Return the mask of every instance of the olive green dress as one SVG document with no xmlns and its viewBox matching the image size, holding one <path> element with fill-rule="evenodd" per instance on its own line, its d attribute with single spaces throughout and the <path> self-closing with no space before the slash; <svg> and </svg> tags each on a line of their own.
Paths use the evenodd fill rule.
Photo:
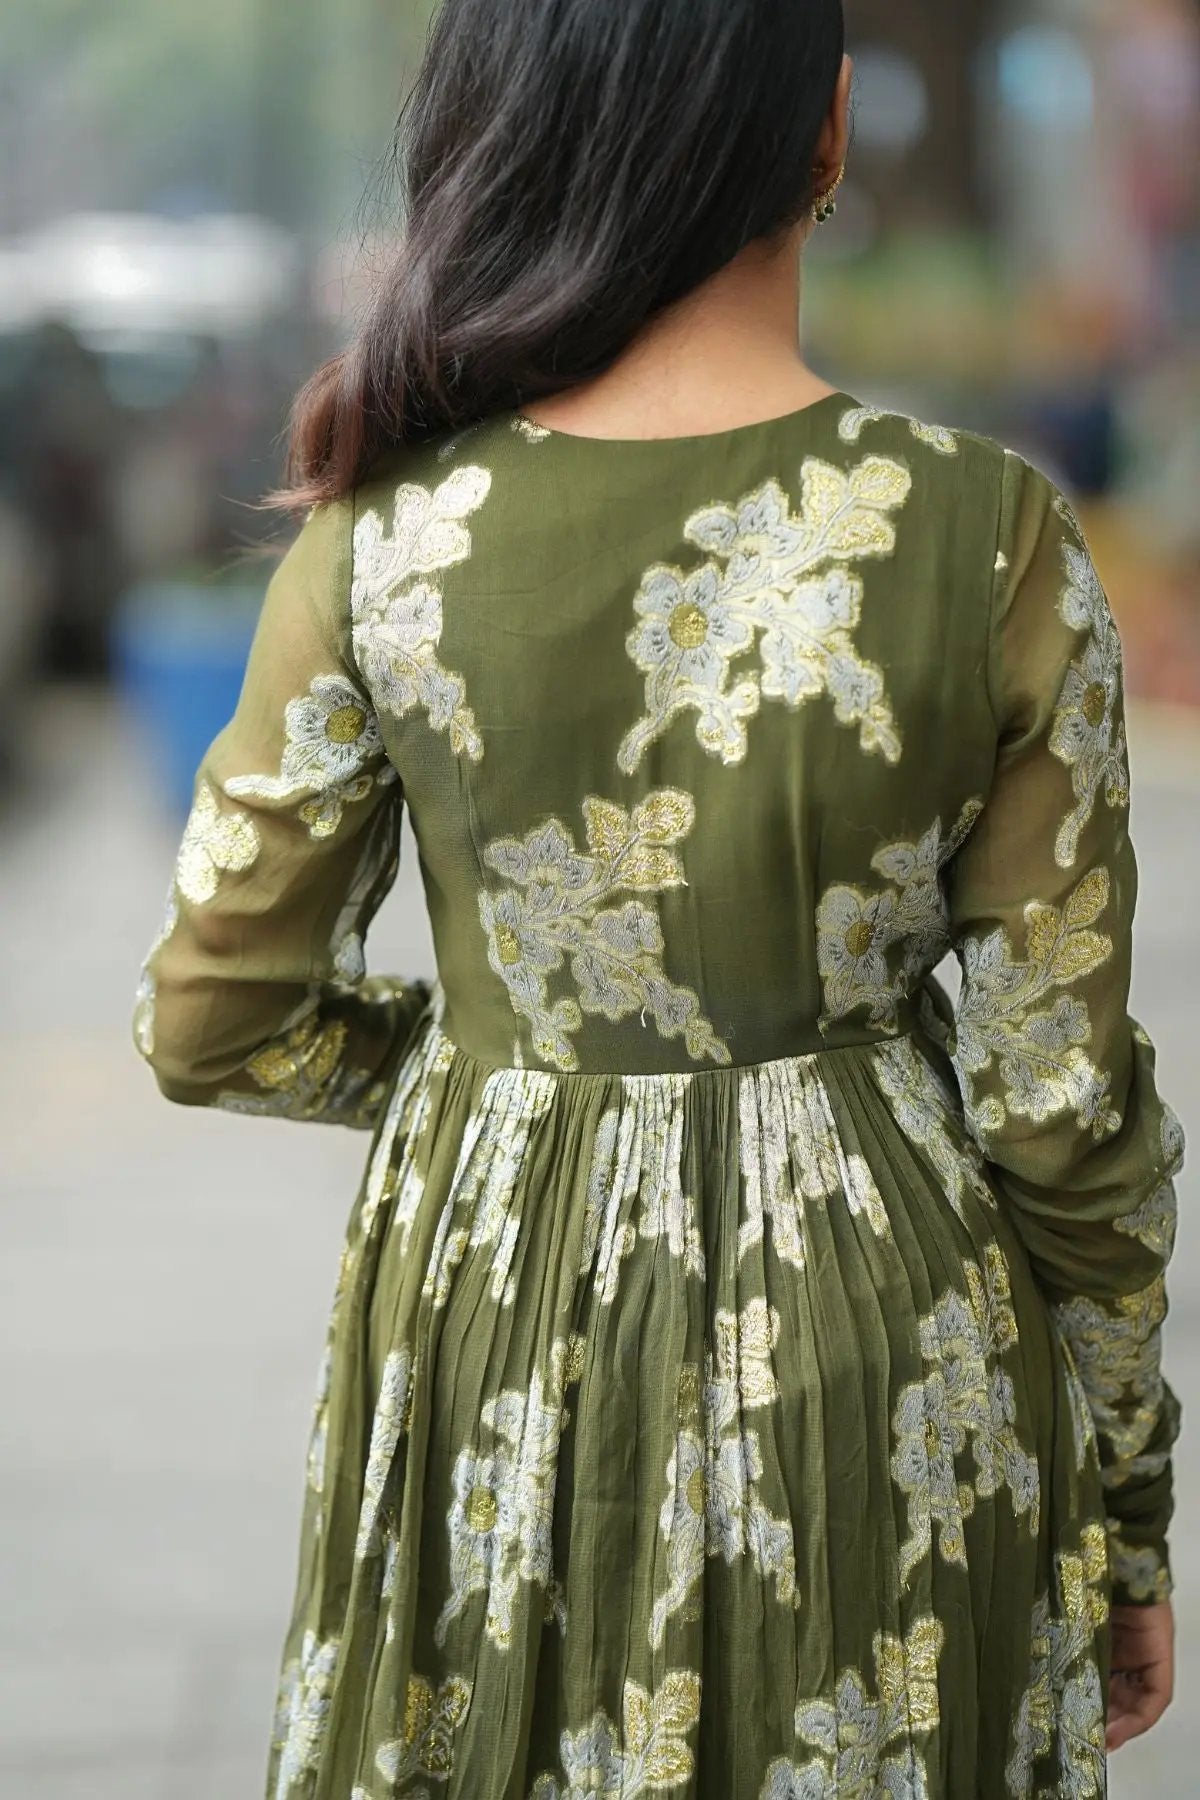
<svg viewBox="0 0 1200 1800">
<path fill-rule="evenodd" d="M 1074 512 L 1045 476 L 991 442 L 878 411 L 839 393 L 782 419 L 698 437 L 607 442 L 551 432 L 513 411 L 394 455 L 349 500 L 314 510 L 271 582 L 235 714 L 207 751 L 137 1003 L 134 1037 L 169 1100 L 362 1128 L 367 1156 L 338 1274 L 308 1456 L 299 1571 L 265 1791 L 272 1800 L 635 1800 L 982 1800 L 1103 1794 L 1111 1602 L 1164 1598 L 1178 1402 L 1159 1365 L 1181 1129 L 1156 1092 L 1153 1048 L 1127 1012 L 1134 891 L 1119 638 Z M 364 936 L 396 875 L 402 808 L 409 807 L 436 947 L 436 981 L 365 973 Z M 931 973 L 951 950 L 962 969 L 956 1004 Z"/>
</svg>

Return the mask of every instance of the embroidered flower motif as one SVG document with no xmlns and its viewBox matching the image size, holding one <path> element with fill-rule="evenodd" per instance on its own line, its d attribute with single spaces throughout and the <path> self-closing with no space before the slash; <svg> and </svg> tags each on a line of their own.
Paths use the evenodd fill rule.
<svg viewBox="0 0 1200 1800">
<path fill-rule="evenodd" d="M 691 1057 L 729 1063 L 729 1051 L 700 1013 L 696 993 L 670 982 L 662 969 L 663 936 L 658 917 L 638 899 L 608 905 L 617 895 L 657 893 L 686 883 L 675 847 L 693 827 L 695 811 L 691 797 L 677 789 L 661 789 L 649 795 L 632 812 L 590 795 L 582 802 L 588 854 L 577 852 L 564 826 L 555 818 L 520 839 L 497 839 L 484 851 L 484 861 L 511 884 L 497 894 L 479 893 L 480 918 L 488 939 L 488 962 L 507 987 L 514 1012 L 530 1022 L 535 1054 L 563 1070 L 576 1069 L 579 1060 L 569 1037 L 581 1027 L 584 1011 L 616 1021 L 634 1012 L 650 1013 L 662 1037 L 682 1037 Z M 550 1001 L 546 977 L 560 969 L 568 957 L 578 996 Z"/>
<path fill-rule="evenodd" d="M 772 1249 L 781 1262 L 800 1270 L 806 1263 L 806 1204 L 842 1196 L 852 1214 L 863 1213 L 877 1237 L 891 1232 L 886 1209 L 868 1165 L 860 1155 L 845 1152 L 821 1076 L 797 1060 L 747 1069 L 739 1079 L 739 1156 L 744 1185 L 744 1216 L 738 1231 L 738 1263 L 763 1241 L 766 1221 L 770 1220 Z"/>
<path fill-rule="evenodd" d="M 630 1677 L 624 1681 L 621 1730 L 600 1707 L 580 1731 L 564 1731 L 560 1738 L 560 1760 L 564 1774 L 562 1784 L 548 1772 L 537 1777 L 530 1800 L 634 1800 L 693 1781 L 696 1761 L 686 1738 L 699 1722 L 701 1676 L 688 1668 L 667 1670 L 657 1691 L 651 1693 Z"/>
<path fill-rule="evenodd" d="M 551 1356 L 549 1375 L 534 1370 L 527 1393 L 509 1389 L 488 1400 L 482 1408 L 481 1425 L 494 1436 L 495 1448 L 486 1454 L 469 1445 L 456 1458 L 452 1478 L 454 1496 L 448 1516 L 451 1592 L 434 1626 L 435 1643 L 444 1645 L 451 1622 L 463 1612 L 474 1592 L 486 1594 L 485 1632 L 489 1640 L 502 1651 L 511 1646 L 514 1607 L 521 1582 L 547 1588 L 552 1578 L 552 1521 L 559 1443 L 563 1423 L 562 1382 L 568 1359 L 565 1344 Z M 559 1597 L 556 1612 L 560 1628 L 565 1629 L 565 1606 Z"/>
<path fill-rule="evenodd" d="M 324 1018 L 310 997 L 307 1015 L 280 1031 L 246 1061 L 245 1070 L 260 1091 L 223 1090 L 214 1098 L 213 1107 L 234 1113 L 346 1124 L 361 1129 L 373 1123 L 387 1086 L 368 1070 L 345 1065 L 349 1028 L 345 1019 Z M 370 991 L 365 983 L 360 997 L 364 1004 L 386 1005 L 394 1001 L 394 988 L 382 977 L 378 988 Z"/>
<path fill-rule="evenodd" d="M 802 1699 L 795 1711 L 796 1738 L 820 1753 L 802 1765 L 781 1757 L 771 1764 L 759 1800 L 881 1800 L 928 1800 L 927 1771 L 913 1738 L 926 1738 L 939 1726 L 938 1663 L 944 1644 L 944 1625 L 931 1614 L 915 1620 L 903 1639 L 881 1631 L 873 1637 L 876 1698 L 870 1693 L 859 1669 L 843 1668 L 831 1698 Z"/>
<path fill-rule="evenodd" d="M 162 925 L 144 960 L 139 985 L 136 993 L 133 1026 L 136 1047 L 144 1058 L 149 1059 L 154 1054 L 154 1010 L 156 998 L 156 979 L 153 969 L 154 959 L 175 928 L 179 918 L 178 897 L 174 873 L 170 880 Z"/>
<path fill-rule="evenodd" d="M 1185 1146 L 1182 1125 L 1171 1107 L 1164 1105 L 1159 1127 L 1163 1162 L 1162 1180 L 1133 1211 L 1113 1219 L 1113 1230 L 1137 1239 L 1165 1265 L 1172 1259 L 1177 1231 L 1178 1202 L 1174 1179 L 1182 1167 Z"/>
<path fill-rule="evenodd" d="M 1104 1459 L 1106 1480 L 1115 1487 L 1130 1475 L 1158 1429 L 1165 1408 L 1175 1413 L 1161 1371 L 1161 1328 L 1167 1305 L 1164 1276 L 1160 1274 L 1144 1288 L 1107 1305 L 1081 1295 L 1052 1306 L 1054 1322 L 1067 1342 L 1088 1397 L 1097 1432 L 1109 1447 Z"/>
<path fill-rule="evenodd" d="M 384 1490 L 401 1436 L 409 1429 L 415 1363 L 411 1347 L 403 1344 L 399 1349 L 389 1353 L 385 1361 L 379 1395 L 375 1405 L 355 1551 L 356 1561 L 380 1551 L 379 1517 Z"/>
<path fill-rule="evenodd" d="M 1092 1063 L 1084 1048 L 1092 1041 L 1090 1016 L 1084 999 L 1063 992 L 1054 1000 L 1055 989 L 1068 989 L 1103 966 L 1113 952 L 1110 938 L 1092 929 L 1109 904 L 1110 877 L 1102 866 L 1082 879 L 1061 909 L 1031 901 L 1025 908 L 1027 959 L 1016 961 L 1006 932 L 1000 926 L 983 938 L 966 937 L 960 947 L 964 981 L 957 1011 L 954 1055 L 972 1129 L 981 1141 L 1002 1127 L 1010 1114 L 1039 1123 L 1069 1111 L 1098 1141 L 1118 1128 L 1121 1120 L 1110 1103 L 1109 1076 Z M 977 1100 L 972 1081 L 996 1061 L 1005 1092 Z"/>
<path fill-rule="evenodd" d="M 910 1038 L 899 1038 L 877 1045 L 872 1054 L 880 1087 L 891 1103 L 891 1111 L 901 1131 L 926 1154 L 956 1215 L 966 1223 L 965 1197 L 968 1192 L 991 1211 L 996 1211 L 997 1200 L 987 1179 L 981 1153 L 964 1128 L 961 1112 L 929 1063 L 921 1055 Z"/>
<path fill-rule="evenodd" d="M 396 779 L 396 769 L 386 760 L 377 718 L 355 685 L 341 675 L 314 677 L 307 695 L 289 701 L 285 708 L 285 743 L 279 776 L 260 774 L 233 777 L 225 782 L 225 791 L 233 798 L 287 800 L 301 793 L 312 796 L 299 808 L 299 815 L 314 840 L 331 836 L 339 826 L 346 806 L 365 797 L 376 783 L 383 785 Z M 371 766 L 383 760 L 383 766 L 371 774 Z"/>
<path fill-rule="evenodd" d="M 884 692 L 883 673 L 858 655 L 852 635 L 861 618 L 863 582 L 842 565 L 866 557 L 887 557 L 895 548 L 895 527 L 887 516 L 908 498 L 912 478 L 900 464 L 870 457 L 847 473 L 811 457 L 801 468 L 801 511 L 793 515 L 788 496 L 776 480 L 770 480 L 735 504 L 703 508 L 687 519 L 683 535 L 710 558 L 691 573 L 659 563 L 647 571 L 633 604 L 641 622 L 627 635 L 627 652 L 646 677 L 646 713 L 625 736 L 618 751 L 618 766 L 629 774 L 680 712 L 697 712 L 696 736 L 702 748 L 729 764 L 743 760 L 747 747 L 746 723 L 763 697 L 783 699 L 792 709 L 826 692 L 840 724 L 857 725 L 863 750 L 895 763 L 901 755 L 900 737 Z M 760 631 L 761 670 L 744 674 L 729 687 L 730 661 L 751 649 Z"/>
<path fill-rule="evenodd" d="M 959 450 L 958 439 L 952 431 L 942 426 L 928 425 L 910 416 L 867 405 L 845 411 L 839 421 L 839 437 L 848 444 L 857 444 L 866 425 L 885 420 L 895 419 L 907 424 L 914 438 L 946 457 L 957 455 Z"/>
<path fill-rule="evenodd" d="M 456 469 L 432 492 L 416 484 L 402 484 L 396 491 L 391 535 L 375 509 L 365 511 L 355 527 L 351 607 L 353 648 L 360 671 L 379 709 L 400 716 L 421 709 L 433 730 L 448 732 L 452 750 L 479 762 L 484 747 L 471 709 L 466 703 L 463 678 L 443 668 L 437 654 L 443 628 L 442 593 L 432 581 L 417 579 L 466 561 L 471 552 L 472 538 L 464 520 L 482 505 L 490 490 L 491 476 L 486 469 L 469 465 Z"/>
<path fill-rule="evenodd" d="M 1093 1523 L 1082 1528 L 1079 1553 L 1057 1553 L 1055 1593 L 1041 1596 L 1031 1619 L 1031 1675 L 1011 1725 L 1011 1751 L 1004 1771 L 1012 1800 L 1027 1800 L 1039 1775 L 1038 1791 L 1072 1800 L 1101 1800 L 1107 1790 L 1105 1767 L 1105 1701 L 1100 1678 L 1100 1638 L 1108 1616 L 1107 1553 L 1104 1529 Z"/>
<path fill-rule="evenodd" d="M 584 1201 L 584 1216 L 579 1273 L 583 1276 L 592 1275 L 594 1296 L 599 1304 L 608 1305 L 616 1298 L 621 1260 L 629 1255 L 636 1244 L 637 1230 L 631 1219 L 621 1220 L 621 1213 L 636 1192 L 641 1170 L 635 1152 L 637 1117 L 632 1106 L 620 1111 L 614 1107 L 604 1112 L 597 1126 Z"/>
<path fill-rule="evenodd" d="M 1168 1565 L 1153 1545 L 1133 1546 L 1125 1541 L 1122 1524 L 1110 1518 L 1107 1522 L 1107 1536 L 1110 1574 L 1113 1587 L 1122 1589 L 1122 1599 L 1136 1603 L 1166 1601 L 1173 1593 L 1173 1584 Z"/>
<path fill-rule="evenodd" d="M 259 837 L 251 820 L 242 812 L 224 813 L 219 808 L 216 794 L 207 781 L 202 781 L 187 820 L 178 853 L 175 878 L 180 894 L 195 904 L 203 904 L 215 895 L 222 872 L 244 872 L 254 864 L 260 851 Z"/>
<path fill-rule="evenodd" d="M 415 1674 L 409 1677 L 405 1700 L 402 1738 L 382 1743 L 376 1751 L 376 1766 L 395 1791 L 401 1782 L 425 1774 L 444 1781 L 454 1772 L 454 1735 L 467 1713 L 472 1695 L 472 1682 L 458 1674 L 448 1676 L 435 1691 L 429 1679 Z"/>
<path fill-rule="evenodd" d="M 1109 808 L 1127 808 L 1129 801 L 1129 777 L 1125 728 L 1119 717 L 1122 698 L 1122 655 L 1119 635 L 1097 572 L 1086 547 L 1063 544 L 1067 583 L 1059 602 L 1059 615 L 1072 629 L 1089 633 L 1085 646 L 1066 674 L 1049 741 L 1051 752 L 1070 769 L 1076 804 L 1061 823 L 1056 839 L 1055 858 L 1059 867 L 1070 868 L 1076 861 L 1081 831 L 1090 819 L 1098 796 L 1102 793 Z"/>
<path fill-rule="evenodd" d="M 890 1463 L 894 1482 L 908 1499 L 909 1535 L 901 1549 L 899 1568 L 904 1583 L 932 1548 L 932 1525 L 938 1525 L 940 1553 L 945 1561 L 966 1567 L 965 1519 L 973 1512 L 976 1498 L 990 1498 L 1007 1486 L 1016 1517 L 1028 1516 L 1029 1530 L 1036 1536 L 1040 1507 L 1040 1480 L 1037 1460 L 1021 1446 L 1016 1429 L 1016 1405 L 1013 1381 L 998 1359 L 1018 1343 L 1005 1257 L 996 1243 L 986 1245 L 983 1266 L 963 1261 L 967 1295 L 949 1289 L 918 1326 L 925 1377 L 903 1387 L 893 1413 L 894 1452 Z M 976 1468 L 972 1478 L 959 1480 L 956 1461 L 971 1444 Z"/>
<path fill-rule="evenodd" d="M 667 1493 L 659 1513 L 659 1527 L 666 1544 L 667 1585 L 654 1601 L 649 1631 L 652 1648 L 661 1648 L 668 1620 L 688 1603 L 694 1585 L 703 1577 L 705 1555 L 721 1555 L 728 1564 L 748 1553 L 764 1580 L 774 1575 L 778 1600 L 796 1606 L 795 1553 L 790 1519 L 771 1515 L 757 1487 L 764 1472 L 758 1433 L 740 1425 L 744 1412 L 772 1404 L 780 1396 L 772 1365 L 772 1352 L 780 1331 L 780 1313 L 758 1296 L 739 1312 L 717 1310 L 703 1391 L 685 1389 L 681 1398 L 681 1425 L 666 1468 Z"/>
<path fill-rule="evenodd" d="M 501 1306 L 513 1304 L 516 1288 L 510 1273 L 520 1228 L 520 1217 L 513 1211 L 518 1183 L 532 1135 L 549 1110 L 556 1092 L 555 1078 L 543 1072 L 496 1069 L 486 1077 L 479 1105 L 473 1112 L 461 1139 L 456 1169 L 438 1225 L 422 1290 L 436 1308 L 447 1304 L 454 1274 L 468 1249 L 492 1249 L 490 1297 Z M 407 1238 L 407 1217 L 402 1225 Z"/>
<path fill-rule="evenodd" d="M 294 1786 L 317 1770 L 331 1701 L 339 1653 L 339 1643 L 335 1637 L 323 1642 L 310 1630 L 304 1633 L 300 1656 L 285 1664 L 277 1708 L 274 1747 L 277 1758 L 275 1800 L 287 1800 Z"/>
<path fill-rule="evenodd" d="M 870 1028 L 896 1028 L 900 1004 L 914 993 L 950 946 L 948 914 L 940 878 L 941 870 L 962 845 L 982 810 L 982 800 L 974 799 L 967 803 L 950 833 L 944 839 L 939 818 L 916 843 L 900 842 L 885 847 L 872 858 L 871 868 L 896 885 L 869 893 L 845 884 L 827 888 L 817 911 L 817 957 L 824 998 L 823 1024 L 846 1017 L 862 1006 L 867 1008 Z M 900 946 L 899 959 L 890 954 Z"/>
</svg>

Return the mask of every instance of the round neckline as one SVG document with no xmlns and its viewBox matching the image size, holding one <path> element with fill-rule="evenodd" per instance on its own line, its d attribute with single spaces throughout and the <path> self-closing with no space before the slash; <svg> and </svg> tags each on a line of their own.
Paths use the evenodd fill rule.
<svg viewBox="0 0 1200 1800">
<path fill-rule="evenodd" d="M 587 447 L 610 447 L 629 450 L 651 447 L 685 447 L 726 443 L 772 428 L 786 425 L 838 403 L 849 407 L 859 403 L 843 390 L 836 390 L 787 413 L 710 433 L 654 437 L 607 437 L 562 431 L 531 418 L 520 408 L 510 410 L 514 427 L 527 426 L 542 440 L 576 444 Z"/>
</svg>

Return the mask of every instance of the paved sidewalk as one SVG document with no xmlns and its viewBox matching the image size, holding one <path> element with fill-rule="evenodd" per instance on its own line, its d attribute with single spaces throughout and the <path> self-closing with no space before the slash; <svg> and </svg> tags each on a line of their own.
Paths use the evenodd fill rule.
<svg viewBox="0 0 1200 1800">
<path fill-rule="evenodd" d="M 178 825 L 162 813 L 133 739 L 105 699 L 67 692 L 50 697 L 35 717 L 36 788 L 1 819 L 0 896 L 4 1004 L 0 1075 L 4 1205 L 0 1227 L 0 1342 L 9 1365 L 3 1374 L 0 1611 L 0 1791 L 9 1800 L 261 1800 L 277 1658 L 291 1594 L 310 1402 L 342 1232 L 361 1172 L 364 1139 L 346 1130 L 257 1120 L 168 1106 L 132 1048 L 130 1020 L 139 963 L 158 926 Z M 1200 1165 L 1200 1048 L 1195 1037 L 1200 878 L 1200 739 L 1183 727 L 1177 740 L 1134 719 L 1135 827 L 1144 878 L 1134 1007 L 1158 1042 L 1165 1091 L 1190 1125 L 1198 1148 L 1181 1193 L 1183 1219 L 1173 1277 L 1168 1353 L 1188 1424 L 1200 1343 L 1200 1236 L 1190 1217 Z M 1116 1800 L 1188 1800 L 1200 1755 L 1200 1437 L 1184 1428 L 1177 1549 L 1181 1697 L 1161 1730 L 1112 1760 Z M 372 967 L 427 971 L 432 961 L 411 840 L 400 882 L 371 935 Z"/>
</svg>

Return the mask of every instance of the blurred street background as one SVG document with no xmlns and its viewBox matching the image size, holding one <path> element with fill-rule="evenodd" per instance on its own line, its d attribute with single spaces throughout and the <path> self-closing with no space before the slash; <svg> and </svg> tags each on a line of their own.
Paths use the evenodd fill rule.
<svg viewBox="0 0 1200 1800">
<path fill-rule="evenodd" d="M 342 1232 L 363 1166 L 360 1134 L 168 1107 L 135 1053 L 130 1025 L 141 960 L 155 934 L 196 763 L 233 706 L 277 530 L 253 504 L 279 478 L 281 431 L 292 390 L 346 330 L 389 229 L 386 154 L 393 116 L 432 8 L 419 0 L 10 0 L 0 17 L 0 1317 L 0 1793 L 8 1800 L 255 1800 L 261 1792 L 278 1658 L 293 1579 L 309 1410 Z M 806 278 L 806 342 L 818 370 L 862 398 L 1005 438 L 1075 494 L 1126 642 L 1141 907 L 1133 1007 L 1158 1044 L 1162 1086 L 1200 1146 L 1200 289 L 1200 23 L 1191 0 L 846 0 L 858 85 L 855 149 L 836 220 L 820 232 Z M 1181 1645 L 1178 1698 L 1162 1727 L 1112 1760 L 1116 1800 L 1188 1800 L 1200 1786 L 1200 1450 L 1190 1427 L 1200 1390 L 1200 1234 L 1192 1231 L 1197 1175 L 1187 1169 L 1167 1331 L 1168 1371 L 1184 1402 L 1175 1553 Z M 432 968 L 412 840 L 399 883 L 371 938 L 373 970 Z"/>
</svg>

